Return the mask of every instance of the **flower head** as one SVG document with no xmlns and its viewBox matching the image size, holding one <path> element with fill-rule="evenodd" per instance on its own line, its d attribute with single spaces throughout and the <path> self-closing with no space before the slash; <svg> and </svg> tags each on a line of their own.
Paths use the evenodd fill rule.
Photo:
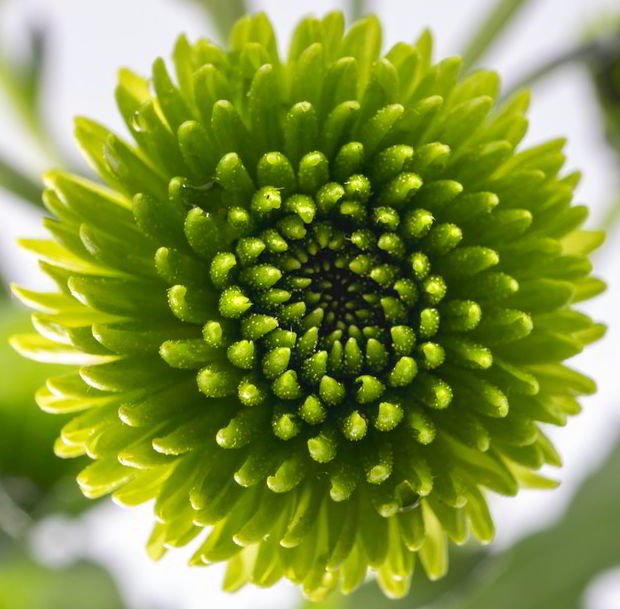
<svg viewBox="0 0 620 609">
<path fill-rule="evenodd" d="M 425 32 L 414 45 L 398 44 L 380 58 L 380 23 L 370 16 L 344 31 L 342 14 L 330 13 L 323 19 L 307 18 L 297 26 L 286 61 L 279 58 L 271 25 L 264 14 L 244 18 L 234 26 L 228 52 L 203 39 L 192 46 L 181 36 L 175 49 L 176 85 L 161 59 L 155 60 L 151 82 L 123 69 L 115 96 L 137 148 L 90 120 L 77 119 L 75 133 L 83 151 L 108 188 L 59 171 L 46 175 L 45 204 L 57 219 L 44 220 L 54 240 L 25 242 L 60 288 L 58 293 L 42 294 L 19 288 L 15 292 L 38 312 L 32 317 L 39 334 L 15 337 L 15 348 L 31 357 L 79 366 L 65 376 L 51 378 L 36 396 L 40 407 L 51 412 L 79 412 L 63 429 L 55 451 L 62 456 L 86 454 L 96 460 L 79 474 L 79 486 L 92 498 L 114 491 L 116 501 L 127 506 L 154 499 L 157 521 L 148 548 L 153 557 L 185 544 L 212 526 L 191 563 L 229 562 L 224 586 L 231 591 L 249 582 L 268 587 L 283 576 L 302 585 L 308 597 L 319 598 L 336 586 L 347 593 L 360 584 L 371 566 L 386 594 L 398 596 L 407 592 L 417 556 L 431 578 L 446 570 L 446 537 L 461 544 L 471 532 L 484 543 L 494 536 L 483 488 L 513 496 L 519 487 L 553 484 L 533 472 L 545 463 L 559 465 L 559 457 L 537 422 L 562 424 L 580 409 L 575 396 L 595 391 L 592 381 L 561 363 L 601 335 L 603 328 L 570 306 L 602 291 L 586 255 L 602 241 L 601 233 L 580 230 L 588 209 L 570 204 L 578 174 L 561 175 L 563 139 L 516 152 L 526 128 L 527 93 L 494 111 L 499 78 L 483 70 L 460 80 L 458 57 L 431 64 L 431 37 Z"/>
</svg>

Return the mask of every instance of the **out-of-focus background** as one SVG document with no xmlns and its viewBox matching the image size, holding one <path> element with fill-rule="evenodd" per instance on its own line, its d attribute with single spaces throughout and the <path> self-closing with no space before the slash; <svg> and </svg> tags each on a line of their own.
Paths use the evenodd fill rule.
<svg viewBox="0 0 620 609">
<path fill-rule="evenodd" d="M 602 35 L 620 16 L 620 0 L 536 0 L 502 3 L 523 6 L 481 58 L 480 65 L 498 70 L 508 91 L 537 69 L 557 59 L 560 65 L 534 83 L 527 145 L 567 135 L 568 169 L 582 169 L 584 176 L 576 195 L 591 206 L 590 226 L 610 226 L 608 241 L 595 257 L 596 272 L 609 282 L 609 290 L 586 307 L 588 314 L 611 325 L 606 338 L 573 363 L 598 381 L 599 393 L 583 402 L 584 412 L 565 428 L 548 430 L 564 459 L 564 468 L 551 474 L 562 481 L 560 488 L 551 492 L 523 490 L 517 498 L 491 500 L 498 531 L 497 541 L 486 551 L 500 556 L 495 574 L 483 564 L 488 558 L 474 550 L 454 554 L 454 578 L 464 572 L 483 597 L 477 607 L 493 607 L 491 588 L 505 585 L 512 595 L 531 587 L 526 577 L 510 579 L 499 571 L 508 561 L 514 574 L 531 557 L 546 553 L 559 591 L 579 587 L 571 593 L 516 605 L 523 609 L 575 609 L 618 609 L 620 605 L 620 508 L 620 477 L 620 458 L 613 452 L 620 434 L 620 377 L 619 372 L 620 327 L 612 322 L 620 304 L 616 258 L 620 255 L 620 232 L 613 229 L 613 210 L 620 205 L 620 153 L 604 136 L 610 109 L 603 109 L 593 84 L 591 55 L 582 52 L 588 41 Z M 55 459 L 50 448 L 61 421 L 38 412 L 31 395 L 49 371 L 20 360 L 6 348 L 6 337 L 28 321 L 4 296 L 0 303 L 0 607 L 11 609 L 122 609 L 276 608 L 293 607 L 300 603 L 297 591 L 284 583 L 270 590 L 248 588 L 231 597 L 219 591 L 222 568 L 190 569 L 185 566 L 192 549 L 173 552 L 158 563 L 151 563 L 143 550 L 150 528 L 151 506 L 124 511 L 105 499 L 93 507 L 80 498 L 70 477 L 72 466 Z M 0 0 L 0 271 L 3 279 L 36 288 L 47 282 L 32 259 L 17 252 L 16 237 L 41 235 L 41 210 L 16 194 L 35 199 L 38 175 L 51 165 L 62 164 L 87 172 L 72 143 L 72 117 L 85 114 L 123 133 L 124 128 L 113 99 L 117 68 L 124 65 L 147 75 L 156 56 L 169 57 L 177 35 L 222 39 L 207 7 L 236 3 L 231 0 L 109 0 L 100 3 L 81 0 Z M 383 21 L 385 49 L 398 41 L 412 41 L 423 27 L 431 27 L 436 39 L 436 58 L 460 53 L 498 0 L 374 1 L 365 3 L 364 10 L 377 13 Z M 267 10 L 278 33 L 281 51 L 285 51 L 295 22 L 303 15 L 359 6 L 364 3 L 327 0 L 248 0 L 249 11 Z M 587 538 L 588 526 L 603 516 L 609 519 L 609 547 L 579 545 L 571 540 Z M 378 597 L 362 592 L 357 607 L 379 607 Z M 620 66 L 616 73 L 616 116 L 620 116 Z M 610 47 L 620 65 L 619 28 Z M 435 594 L 422 582 L 423 597 L 429 606 Z M 392 606 L 417 607 L 413 596 Z M 442 607 L 462 607 L 444 599 Z M 349 606 L 336 599 L 331 607 Z"/>
</svg>

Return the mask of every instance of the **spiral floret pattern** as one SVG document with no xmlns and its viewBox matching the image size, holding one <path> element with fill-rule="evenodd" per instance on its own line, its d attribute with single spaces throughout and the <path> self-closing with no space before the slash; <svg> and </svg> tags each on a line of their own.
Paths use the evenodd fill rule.
<svg viewBox="0 0 620 609">
<path fill-rule="evenodd" d="M 498 77 L 484 70 L 460 79 L 458 57 L 431 64 L 431 36 L 425 32 L 414 45 L 398 44 L 380 58 L 381 27 L 373 16 L 356 23 L 345 33 L 342 14 L 332 12 L 323 19 L 307 18 L 296 28 L 286 63 L 280 60 L 270 23 L 263 13 L 240 20 L 233 30 L 228 52 L 203 39 L 192 45 L 182 36 L 175 47 L 176 85 L 159 58 L 149 81 L 122 69 L 115 99 L 137 146 L 130 145 L 100 125 L 80 117 L 76 122 L 77 141 L 107 187 L 58 171 L 47 174 L 44 201 L 54 218 L 44 220 L 53 240 L 23 240 L 60 290 L 51 294 L 16 288 L 17 295 L 33 309 L 37 334 L 14 337 L 14 346 L 28 357 L 75 366 L 67 375 L 51 378 L 35 397 L 44 411 L 78 414 L 63 428 L 54 450 L 62 457 L 86 454 L 94 460 L 78 477 L 81 488 L 90 498 L 109 493 L 123 506 L 154 500 L 157 521 L 148 548 L 153 557 L 187 543 L 211 526 L 191 562 L 197 565 L 228 561 L 225 589 L 234 590 L 249 582 L 266 587 L 286 576 L 316 600 L 335 587 L 351 593 L 372 567 L 385 594 L 401 597 L 409 588 L 416 556 L 432 579 L 447 569 L 446 539 L 462 544 L 471 532 L 484 543 L 492 540 L 493 526 L 484 497 L 485 489 L 514 496 L 519 486 L 546 487 L 555 484 L 534 471 L 561 460 L 538 423 L 561 425 L 580 410 L 576 396 L 596 391 L 592 381 L 561 363 L 601 336 L 604 328 L 570 307 L 601 292 L 605 284 L 592 276 L 588 253 L 602 242 L 602 233 L 580 229 L 588 209 L 570 203 L 578 174 L 561 175 L 563 139 L 517 152 L 526 130 L 526 92 L 496 110 Z"/>
</svg>

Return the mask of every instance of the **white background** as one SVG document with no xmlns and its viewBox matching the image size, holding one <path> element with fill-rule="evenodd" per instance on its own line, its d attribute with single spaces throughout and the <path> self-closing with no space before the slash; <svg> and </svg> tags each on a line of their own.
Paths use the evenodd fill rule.
<svg viewBox="0 0 620 609">
<path fill-rule="evenodd" d="M 156 56 L 169 56 L 178 33 L 185 32 L 192 39 L 215 34 L 200 10 L 188 0 L 5 0 L 0 5 L 0 42 L 24 50 L 23 27 L 29 23 L 43 24 L 50 34 L 50 53 L 45 85 L 45 118 L 54 137 L 76 164 L 80 162 L 71 141 L 73 115 L 86 115 L 124 132 L 113 98 L 117 67 L 125 65 L 147 75 Z M 104 503 L 76 523 L 57 519 L 42 526 L 33 543 L 44 560 L 66 560 L 79 554 L 105 563 L 115 574 L 131 609 L 154 608 L 274 608 L 291 606 L 297 592 L 283 584 L 268 592 L 249 588 L 231 597 L 219 592 L 222 568 L 190 569 L 183 566 L 189 552 L 178 551 L 157 564 L 149 562 L 142 548 L 149 532 L 150 507 L 126 510 Z M 564 428 L 549 431 L 564 458 L 564 469 L 552 473 L 563 481 L 560 489 L 552 492 L 524 492 L 516 499 L 494 500 L 491 507 L 498 526 L 498 550 L 525 533 L 542 526 L 559 514 L 584 476 L 603 459 L 620 430 L 619 383 L 616 354 L 620 345 L 620 329 L 613 325 L 605 340 L 575 360 L 575 364 L 598 380 L 600 393 L 584 402 L 584 413 Z M 591 206 L 593 227 L 613 201 L 620 199 L 618 160 L 605 146 L 598 110 L 584 70 L 580 66 L 560 70 L 534 90 L 527 141 L 534 144 L 559 135 L 568 136 L 568 169 L 582 168 L 584 176 L 576 197 Z M 619 0 L 533 0 L 486 57 L 483 64 L 509 76 L 502 81 L 509 86 L 531 68 L 574 44 L 594 18 L 620 8 Z M 397 41 L 412 41 L 423 27 L 430 26 L 435 34 L 437 58 L 459 52 L 472 29 L 494 0 L 385 0 L 370 6 L 384 19 L 386 48 Z M 16 256 L 15 237 L 40 234 L 36 215 L 22 212 L 3 192 L 0 198 L 1 228 L 0 261 L 9 278 L 31 286 L 42 284 L 33 262 Z M 47 166 L 13 118 L 6 100 L 0 99 L 0 153 L 34 175 Z M 345 3 L 322 0 L 250 1 L 251 10 L 268 10 L 278 33 L 281 49 L 285 49 L 295 21 L 302 15 L 343 7 Z M 610 323 L 620 304 L 619 292 L 615 286 L 618 246 L 608 244 L 597 257 L 597 272 L 611 283 L 609 291 L 586 308 L 599 319 Z M 620 605 L 620 576 L 617 572 L 602 579 L 587 592 L 587 609 L 617 609 Z"/>
</svg>

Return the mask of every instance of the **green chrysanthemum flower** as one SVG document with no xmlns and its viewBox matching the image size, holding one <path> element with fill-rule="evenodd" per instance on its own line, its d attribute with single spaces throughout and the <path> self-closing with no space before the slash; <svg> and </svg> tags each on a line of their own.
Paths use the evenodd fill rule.
<svg viewBox="0 0 620 609">
<path fill-rule="evenodd" d="M 371 567 L 387 595 L 402 596 L 410 585 L 416 554 L 432 579 L 446 570 L 446 538 L 462 544 L 470 532 L 486 543 L 494 534 L 482 489 L 513 496 L 520 485 L 544 487 L 554 483 L 533 473 L 545 463 L 559 466 L 560 459 L 537 422 L 561 425 L 580 409 L 575 396 L 595 392 L 592 381 L 560 363 L 602 335 L 602 327 L 569 307 L 602 291 L 604 283 L 591 277 L 587 254 L 601 243 L 602 233 L 579 230 L 588 210 L 570 203 L 579 175 L 558 176 L 564 161 L 562 139 L 515 153 L 526 128 L 527 93 L 494 112 L 498 76 L 482 70 L 460 81 L 457 57 L 431 65 L 431 37 L 425 32 L 414 45 L 398 44 L 380 58 L 380 25 L 373 17 L 358 22 L 345 33 L 342 14 L 332 12 L 322 20 L 307 18 L 296 29 L 286 63 L 280 62 L 270 22 L 261 14 L 236 23 L 228 53 L 204 39 L 192 46 L 181 36 L 173 54 L 178 85 L 174 85 L 161 58 L 154 63 L 151 82 L 122 69 L 116 97 L 137 149 L 90 120 L 77 119 L 76 139 L 109 189 L 59 171 L 46 175 L 45 205 L 59 220 L 44 220 L 54 241 L 24 241 L 61 290 L 47 295 L 16 288 L 21 299 L 38 311 L 32 318 L 40 334 L 16 337 L 15 348 L 33 358 L 80 366 L 66 376 L 51 378 L 36 396 L 40 407 L 51 412 L 82 412 L 63 428 L 55 450 L 61 456 L 87 455 L 96 460 L 78 476 L 83 491 L 93 498 L 112 491 L 119 504 L 132 505 L 154 499 L 157 520 L 148 549 L 154 558 L 211 528 L 191 564 L 229 561 L 225 587 L 231 591 L 249 582 L 267 587 L 285 576 L 316 600 L 338 585 L 344 593 L 357 588 Z"/>
</svg>

